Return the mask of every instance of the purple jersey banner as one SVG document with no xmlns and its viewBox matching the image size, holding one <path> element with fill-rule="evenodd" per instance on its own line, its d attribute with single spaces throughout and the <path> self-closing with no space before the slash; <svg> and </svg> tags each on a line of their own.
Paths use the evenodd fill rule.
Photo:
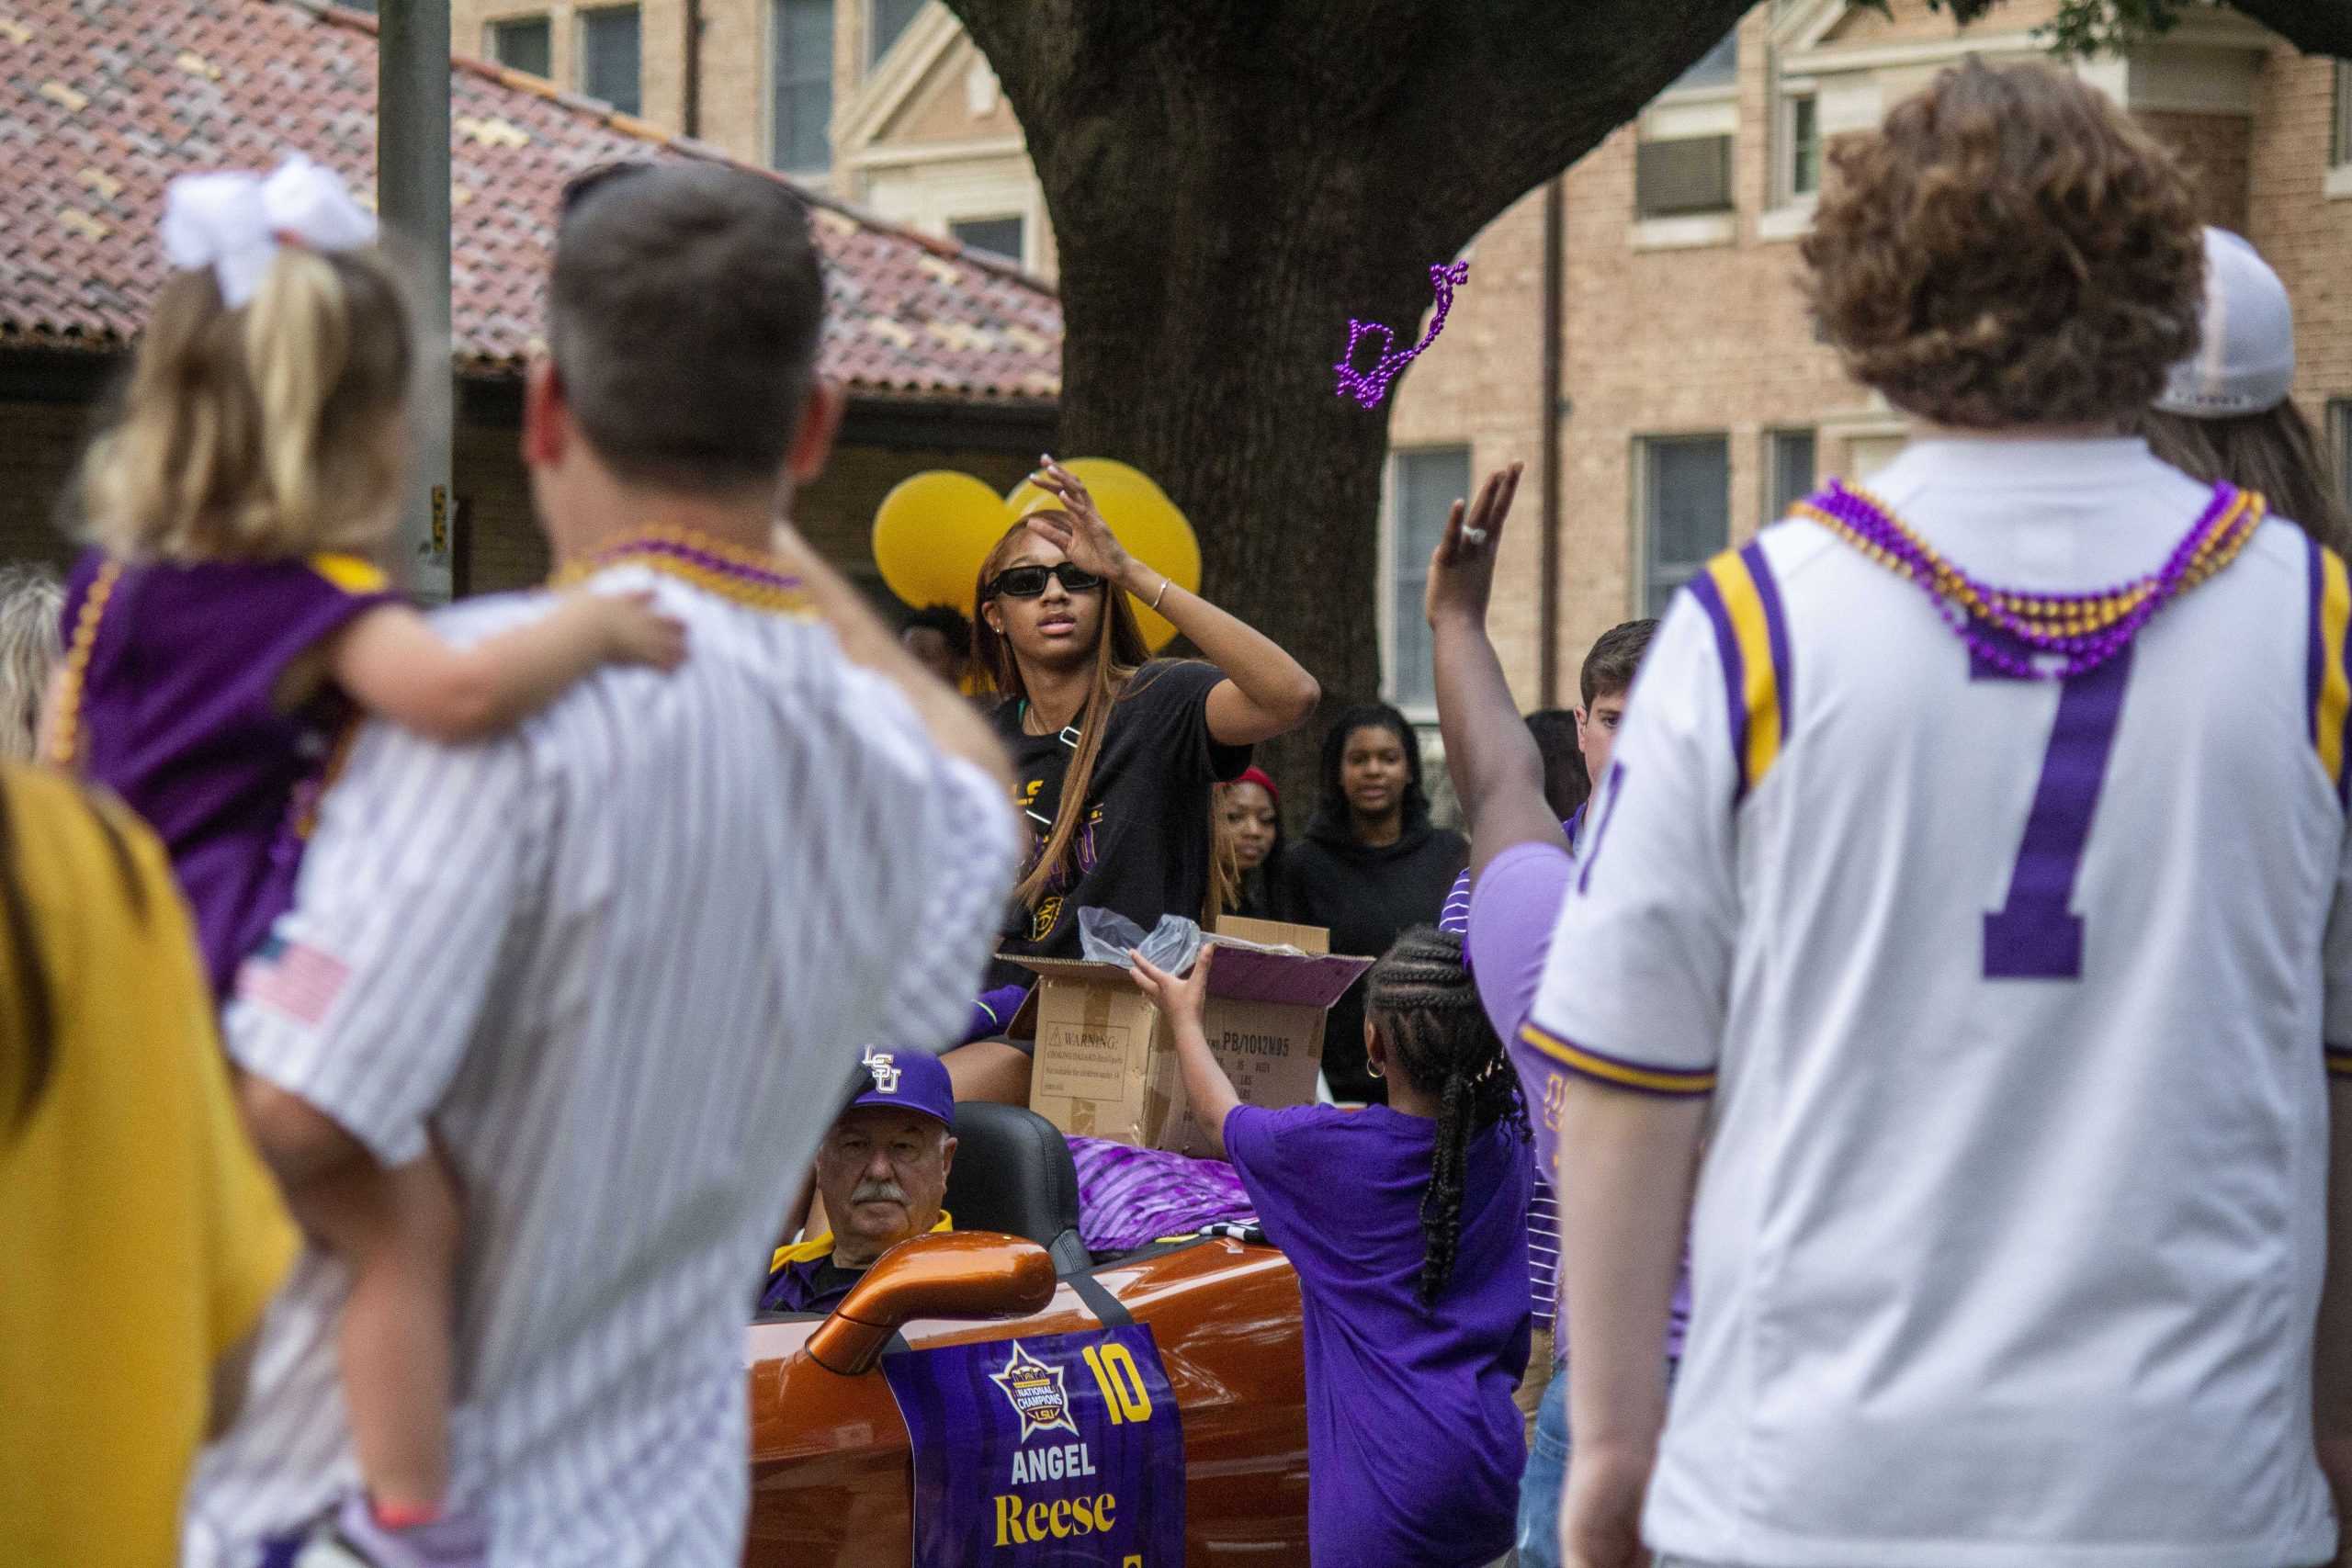
<svg viewBox="0 0 2352 1568">
<path fill-rule="evenodd" d="M 1180 1414 L 1148 1326 L 1136 1325 L 887 1354 L 881 1365 L 909 1430 L 913 1453 L 913 1568 L 967 1568 L 980 1564 L 1127 1568 L 1179 1568 L 1183 1560 L 1184 1477 Z"/>
</svg>

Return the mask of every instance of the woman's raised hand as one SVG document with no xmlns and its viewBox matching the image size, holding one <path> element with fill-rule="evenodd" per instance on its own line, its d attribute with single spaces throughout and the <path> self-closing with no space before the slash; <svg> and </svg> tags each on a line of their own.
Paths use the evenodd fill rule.
<svg viewBox="0 0 2352 1568">
<path fill-rule="evenodd" d="M 1489 475 L 1466 513 L 1463 502 L 1454 502 L 1444 531 L 1431 558 L 1425 591 L 1425 615 L 1433 625 L 1446 615 L 1458 615 L 1483 627 L 1489 602 L 1502 530 L 1517 490 L 1523 465 L 1516 464 Z"/>
<path fill-rule="evenodd" d="M 1062 507 L 1034 512 L 1025 519 L 1033 533 L 1062 551 L 1074 565 L 1134 592 L 1138 586 L 1133 580 L 1141 570 L 1102 518 L 1082 481 L 1047 455 L 1042 456 L 1042 468 L 1030 476 L 1030 482 L 1060 501 Z"/>
</svg>

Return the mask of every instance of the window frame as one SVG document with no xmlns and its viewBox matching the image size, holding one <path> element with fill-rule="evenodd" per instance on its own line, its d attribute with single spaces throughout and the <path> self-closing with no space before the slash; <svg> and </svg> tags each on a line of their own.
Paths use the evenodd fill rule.
<svg viewBox="0 0 2352 1568">
<path fill-rule="evenodd" d="M 1778 96 L 1774 124 L 1773 205 L 1778 208 L 1810 207 L 1817 200 L 1820 190 L 1826 139 L 1821 131 L 1819 90 L 1809 82 L 1784 85 Z M 1798 133 L 1797 116 L 1802 108 L 1810 108 L 1813 121 L 1811 174 L 1811 186 L 1799 189 L 1798 179 L 1803 144 Z"/>
<path fill-rule="evenodd" d="M 1729 75 L 1720 80 L 1691 84 L 1687 73 L 1658 95 L 1635 120 L 1635 166 L 1629 241 L 1635 249 L 1736 243 L 1740 207 L 1738 157 L 1740 71 L 1744 60 L 1736 26 L 1713 49 L 1732 46 Z M 1645 198 L 1644 165 L 1648 150 L 1668 142 L 1714 142 L 1720 149 L 1723 196 L 1720 206 L 1654 208 Z"/>
<path fill-rule="evenodd" d="M 836 108 L 833 62 L 838 43 L 838 12 L 832 0 L 770 0 L 765 8 L 768 31 L 765 53 L 767 128 L 765 136 L 768 165 L 777 171 L 808 178 L 831 178 L 836 154 L 831 130 Z M 803 89 L 821 84 L 825 98 L 826 118 L 822 164 L 804 164 L 786 161 L 782 137 L 787 124 L 779 58 L 786 30 L 786 9 L 796 3 L 807 3 L 826 16 L 827 25 L 822 73 L 794 85 Z"/>
<path fill-rule="evenodd" d="M 1708 219 L 1737 214 L 1736 138 L 1733 133 L 1717 136 L 1678 137 L 1640 140 L 1636 147 L 1634 220 L 1637 224 L 1689 219 Z M 1705 145 L 1718 150 L 1722 175 L 1722 198 L 1718 204 L 1702 206 L 1653 206 L 1644 178 L 1644 157 L 1657 148 Z"/>
<path fill-rule="evenodd" d="M 482 26 L 484 52 L 494 63 L 551 81 L 554 75 L 554 17 L 549 11 L 513 13 L 486 19 Z M 502 36 L 508 28 L 536 27 L 539 31 L 546 47 L 548 64 L 544 72 L 534 72 L 507 59 L 502 49 Z"/>
<path fill-rule="evenodd" d="M 978 254 L 1007 261 L 1026 268 L 1031 231 L 1027 213 L 1020 211 L 957 216 L 947 219 L 948 238 Z M 1003 252 L 975 244 L 956 232 L 959 227 L 1012 222 L 1019 228 L 1020 241 L 1018 252 L 1008 255 Z"/>
<path fill-rule="evenodd" d="M 1763 473 L 1762 520 L 1768 525 L 1787 516 L 1790 507 L 1819 489 L 1821 438 L 1817 426 L 1775 426 L 1765 429 L 1762 439 Z M 1801 438 L 1808 445 L 1807 479 L 1803 489 L 1792 492 L 1786 483 L 1785 444 Z"/>
<path fill-rule="evenodd" d="M 1408 604 L 1399 599 L 1406 581 L 1403 549 L 1407 542 L 1407 521 L 1403 512 L 1405 467 L 1410 459 L 1459 456 L 1465 480 L 1476 473 L 1476 446 L 1468 441 L 1440 442 L 1391 447 L 1384 463 L 1380 536 L 1378 639 L 1380 648 L 1382 696 L 1419 727 L 1435 723 L 1436 711 L 1433 682 L 1426 700 L 1405 691 L 1401 682 L 1400 628 L 1407 620 L 1419 622 L 1422 612 L 1418 593 Z M 1426 584 L 1426 555 L 1416 567 Z"/>
<path fill-rule="evenodd" d="M 1730 546 L 1732 532 L 1732 441 L 1728 430 L 1668 432 L 1635 435 L 1633 454 L 1634 614 L 1638 616 L 1662 615 L 1673 594 L 1715 555 Z M 1656 476 L 1657 455 L 1667 447 L 1697 446 L 1710 443 L 1721 452 L 1724 463 L 1721 541 L 1696 561 L 1661 562 L 1656 558 L 1656 504 L 1659 489 Z M 1660 576 L 1657 567 L 1690 568 L 1658 604 L 1656 591 Z"/>
<path fill-rule="evenodd" d="M 2334 64 L 2331 123 L 2330 169 L 2352 168 L 2352 62 L 2335 61 Z"/>
<path fill-rule="evenodd" d="M 637 0 L 626 0 L 622 3 L 581 7 L 575 16 L 575 72 L 581 95 L 610 105 L 617 112 L 641 118 L 643 111 L 644 63 L 644 6 Z M 636 35 L 636 68 L 632 104 L 625 105 L 619 98 L 597 91 L 588 79 L 592 52 L 589 40 L 592 29 L 602 20 L 624 14 L 634 17 Z"/>
</svg>

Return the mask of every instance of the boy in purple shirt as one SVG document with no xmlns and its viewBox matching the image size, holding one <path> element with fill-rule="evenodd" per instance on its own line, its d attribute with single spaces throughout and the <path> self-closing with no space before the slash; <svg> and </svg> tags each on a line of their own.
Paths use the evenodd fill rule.
<svg viewBox="0 0 2352 1568">
<path fill-rule="evenodd" d="M 1615 626 L 1596 640 L 1584 660 L 1579 677 L 1581 705 L 1574 710 L 1545 710 L 1528 716 L 1525 725 L 1540 764 L 1546 820 L 1558 816 L 1566 855 L 1555 840 L 1525 840 L 1527 865 L 1505 880 L 1513 889 L 1500 916 L 1490 912 L 1481 935 L 1485 942 L 1507 945 L 1510 956 L 1478 986 L 1491 1021 L 1514 1051 L 1530 1089 L 1539 1091 L 1549 1081 L 1540 1060 L 1520 1044 L 1516 1030 L 1529 1011 L 1548 946 L 1537 931 L 1550 928 L 1580 843 L 1591 777 L 1605 772 L 1633 681 L 1659 623 L 1643 618 Z M 1558 1282 L 1558 1221 L 1547 1162 L 1538 1160 L 1528 1231 L 1535 1333 L 1530 1372 L 1516 1396 L 1533 1444 L 1543 1401 L 1566 1343 L 1554 1335 Z M 1465 865 L 1447 897 L 1438 928 L 1469 940 L 1473 877 Z M 1507 691 L 1479 710 L 1482 722 L 1507 723 L 1511 712 Z M 1531 1472 L 1548 1463 L 1548 1455 L 1531 1453 Z M 1476 654 L 1459 649 L 1459 637 L 1448 649 L 1458 660 Z M 1483 616 L 1470 629 L 1484 646 Z M 1678 1317 L 1668 1352 L 1679 1347 L 1680 1330 Z M 1524 781 L 1515 772 L 1506 781 L 1514 787 Z"/>
<path fill-rule="evenodd" d="M 1237 1168 L 1271 1239 L 1291 1258 L 1301 1286 L 1308 1428 L 1310 1561 L 1320 1568 L 1479 1568 L 1510 1548 L 1524 1442 L 1511 1392 L 1524 1373 L 1531 1341 L 1525 1228 L 1532 1162 L 1516 1082 L 1464 969 L 1459 941 L 1425 927 L 1403 934 L 1368 977 L 1365 1034 L 1371 1071 L 1387 1077 L 1391 1102 L 1350 1112 L 1317 1104 L 1276 1111 L 1242 1105 L 1206 1043 L 1200 1021 L 1213 947 L 1182 981 L 1134 955 L 1137 983 L 1169 1019 L 1194 1115 Z"/>
<path fill-rule="evenodd" d="M 1432 630 L 1437 701 L 1449 769 L 1473 834 L 1471 860 L 1447 902 L 1444 927 L 1463 933 L 1482 1004 L 1497 1032 L 1507 1042 L 1529 1103 L 1536 1107 L 1537 1192 L 1546 1223 L 1555 1227 L 1550 1176 L 1557 1169 L 1557 1110 L 1565 1078 L 1555 1066 L 1520 1040 L 1548 956 L 1553 929 L 1577 869 L 1584 810 L 1560 824 L 1545 796 L 1544 759 L 1518 714 L 1485 626 L 1499 537 L 1521 470 L 1516 466 L 1490 476 L 1467 514 L 1458 501 L 1430 566 L 1424 606 Z M 1559 1562 L 1558 1511 L 1570 1450 L 1564 1365 L 1543 1392 L 1521 1485 L 1517 1547 L 1520 1568 L 1551 1568 Z M 1581 671 L 1577 738 L 1596 790 L 1609 770 L 1613 742 L 1636 671 L 1658 623 L 1647 620 L 1622 624 L 1595 642 Z M 1690 1309 L 1687 1264 L 1675 1296 L 1664 1352 L 1669 1368 L 1678 1357 Z M 1538 1282 L 1537 1315 L 1549 1325 L 1556 1295 L 1556 1274 L 1548 1292 Z"/>
</svg>

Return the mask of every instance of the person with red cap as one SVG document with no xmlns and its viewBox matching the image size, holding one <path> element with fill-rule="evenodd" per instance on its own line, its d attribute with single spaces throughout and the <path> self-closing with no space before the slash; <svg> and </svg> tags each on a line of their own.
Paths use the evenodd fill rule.
<svg viewBox="0 0 2352 1568">
<path fill-rule="evenodd" d="M 1220 910 L 1249 919 L 1271 919 L 1276 917 L 1272 889 L 1279 885 L 1283 847 L 1278 789 L 1265 771 L 1252 765 L 1229 783 L 1216 786 L 1213 806 L 1216 832 L 1216 874 Z"/>
</svg>

